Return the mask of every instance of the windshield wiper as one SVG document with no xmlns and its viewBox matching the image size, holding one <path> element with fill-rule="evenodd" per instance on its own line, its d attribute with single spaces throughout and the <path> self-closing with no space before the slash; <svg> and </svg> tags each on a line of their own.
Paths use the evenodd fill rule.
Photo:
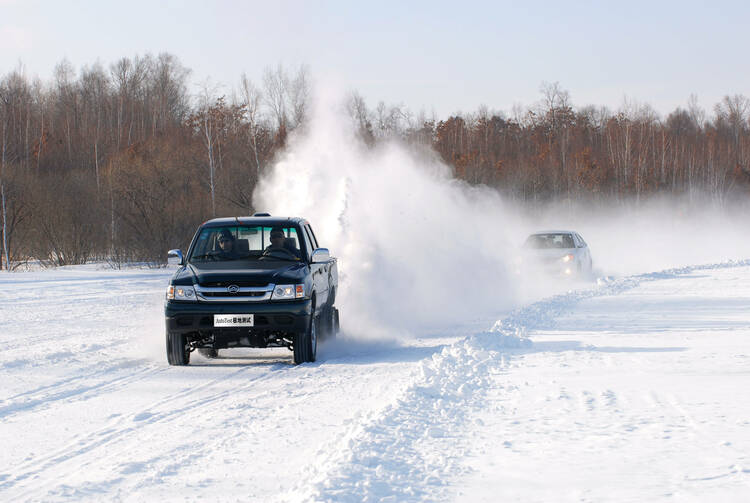
<svg viewBox="0 0 750 503">
<path fill-rule="evenodd" d="M 224 256 L 220 254 L 213 252 L 215 253 L 209 253 L 191 256 L 188 262 L 195 260 L 203 260 L 208 259 L 212 261 L 220 262 L 242 260 L 256 260 L 261 257 L 253 254 L 240 255 L 236 256 Z"/>
<path fill-rule="evenodd" d="M 297 258 L 286 257 L 286 256 L 283 257 L 275 255 L 262 255 L 258 258 L 260 259 L 267 260 L 284 261 L 288 261 L 299 262 L 302 260 L 301 259 Z"/>
<path fill-rule="evenodd" d="M 200 260 L 210 258 L 215 259 L 216 255 L 206 253 L 208 254 L 195 255 L 190 257 L 188 261 L 189 262 L 193 261 L 194 260 Z"/>
</svg>

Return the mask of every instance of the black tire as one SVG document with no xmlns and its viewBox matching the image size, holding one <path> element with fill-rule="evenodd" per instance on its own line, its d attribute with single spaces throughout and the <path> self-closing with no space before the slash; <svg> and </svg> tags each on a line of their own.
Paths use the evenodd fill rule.
<svg viewBox="0 0 750 503">
<path fill-rule="evenodd" d="M 310 326 L 310 334 L 307 339 L 308 345 L 308 362 L 316 362 L 317 352 L 318 334 L 320 330 L 320 320 L 316 316 Z"/>
<path fill-rule="evenodd" d="M 307 330 L 296 334 L 293 346 L 294 363 L 299 364 L 307 362 L 314 362 L 316 358 L 317 346 L 317 337 L 319 321 L 316 316 L 311 316 Z"/>
<path fill-rule="evenodd" d="M 296 333 L 294 337 L 293 350 L 293 360 L 295 365 L 298 365 L 302 363 L 306 362 L 306 355 L 303 341 L 307 333 L 303 332 L 301 333 Z"/>
<path fill-rule="evenodd" d="M 218 357 L 218 352 L 216 349 L 210 348 L 199 348 L 198 350 L 199 354 L 208 359 L 213 359 Z"/>
<path fill-rule="evenodd" d="M 334 324 L 332 333 L 334 334 L 333 336 L 335 337 L 339 334 L 340 330 L 340 324 L 339 311 L 337 308 L 333 308 L 334 316 L 333 315 Z"/>
<path fill-rule="evenodd" d="M 336 323 L 336 310 L 332 305 L 324 310 L 321 316 L 319 337 L 321 341 L 333 339 L 337 336 Z"/>
<path fill-rule="evenodd" d="M 189 364 L 190 356 L 190 352 L 187 343 L 187 339 L 185 335 L 180 333 L 168 332 L 166 336 L 166 347 L 168 363 L 171 365 L 185 365 Z"/>
</svg>

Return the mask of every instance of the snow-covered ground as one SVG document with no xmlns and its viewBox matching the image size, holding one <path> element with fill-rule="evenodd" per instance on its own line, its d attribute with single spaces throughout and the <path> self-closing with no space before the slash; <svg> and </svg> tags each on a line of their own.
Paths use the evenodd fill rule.
<svg viewBox="0 0 750 503">
<path fill-rule="evenodd" d="M 319 350 L 319 362 L 294 367 L 288 350 L 235 350 L 209 362 L 195 355 L 189 367 L 168 367 L 164 354 L 162 307 L 164 289 L 171 271 L 137 269 L 114 271 L 83 267 L 0 275 L 0 500 L 5 501 L 198 501 L 655 501 L 750 501 L 750 264 L 746 262 L 684 268 L 605 281 L 534 302 L 492 324 L 473 321 L 438 334 L 422 333 L 395 343 L 362 338 L 343 312 L 345 336 Z"/>
<path fill-rule="evenodd" d="M 590 298 L 555 319 L 554 323 L 540 324 L 532 335 L 534 350 L 510 357 L 492 373 L 481 412 L 473 419 L 483 427 L 470 429 L 470 454 L 465 458 L 472 474 L 455 485 L 456 501 L 740 501 L 750 500 L 750 374 L 750 267 L 685 270 L 639 277 L 633 288 L 615 295 Z"/>
</svg>

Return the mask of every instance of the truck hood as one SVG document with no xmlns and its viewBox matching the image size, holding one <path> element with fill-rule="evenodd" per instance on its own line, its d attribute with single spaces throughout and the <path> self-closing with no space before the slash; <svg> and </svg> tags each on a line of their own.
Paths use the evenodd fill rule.
<svg viewBox="0 0 750 503">
<path fill-rule="evenodd" d="M 210 264 L 189 264 L 177 272 L 174 278 L 174 284 L 190 284 L 195 283 L 205 286 L 227 286 L 234 283 L 249 283 L 255 286 L 264 286 L 269 283 L 276 284 L 291 284 L 304 282 L 305 277 L 308 266 L 303 263 L 272 262 L 264 263 L 253 263 L 251 268 L 244 262 L 231 262 Z"/>
</svg>

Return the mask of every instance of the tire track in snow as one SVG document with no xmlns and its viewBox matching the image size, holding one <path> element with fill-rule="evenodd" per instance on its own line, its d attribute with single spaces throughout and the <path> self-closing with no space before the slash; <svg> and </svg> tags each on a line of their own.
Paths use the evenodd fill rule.
<svg viewBox="0 0 750 503">
<path fill-rule="evenodd" d="M 350 429 L 342 437 L 342 441 L 319 452 L 302 479 L 288 492 L 277 499 L 284 501 L 322 501 L 351 502 L 378 501 L 432 501 L 449 499 L 447 481 L 467 471 L 461 462 L 466 447 L 460 433 L 470 425 L 472 411 L 480 409 L 485 400 L 490 376 L 508 372 L 508 362 L 517 354 L 534 351 L 531 341 L 526 336 L 530 331 L 551 326 L 559 315 L 570 310 L 581 301 L 595 297 L 618 295 L 645 282 L 675 278 L 695 271 L 750 266 L 749 260 L 675 268 L 617 279 L 599 280 L 596 287 L 553 296 L 531 304 L 496 322 L 491 331 L 470 336 L 448 347 L 421 363 L 421 374 L 406 390 L 396 404 L 388 407 L 375 417 Z M 608 395 L 605 406 L 615 406 L 616 399 Z"/>
<path fill-rule="evenodd" d="M 109 374 L 124 367 L 132 367 L 132 363 L 126 363 L 106 368 L 68 378 L 63 380 L 12 396 L 0 402 L 0 420 L 5 420 L 19 413 L 31 411 L 37 409 L 45 409 L 50 407 L 60 400 L 64 400 L 69 403 L 75 401 L 84 401 L 125 387 L 133 383 L 147 378 L 156 373 L 166 371 L 163 367 L 152 366 L 138 369 L 134 372 L 113 377 Z M 91 380 L 102 379 L 98 382 L 91 383 Z"/>
<path fill-rule="evenodd" d="M 119 317 L 111 313 L 120 313 L 127 305 L 123 296 L 113 303 L 109 297 L 108 302 L 82 313 L 80 309 L 68 312 L 63 315 L 59 314 L 60 305 L 44 305 L 31 318 L 23 320 L 23 328 L 19 330 L 11 324 L 10 331 L 16 334 L 8 339 L 0 340 L 0 351 L 3 355 L 17 351 L 27 354 L 29 350 L 49 342 L 52 336 L 49 330 L 50 326 L 54 328 L 53 332 L 56 344 L 61 345 L 69 340 L 77 340 L 82 329 L 70 327 L 79 327 L 81 316 L 91 321 L 90 315 L 103 322 L 118 319 L 118 324 L 113 331 L 112 327 L 103 333 L 108 338 L 102 339 L 96 336 L 96 342 L 111 345 L 127 345 L 128 341 L 119 339 L 112 334 L 129 329 L 134 325 L 140 327 L 142 322 L 142 318 L 155 312 L 150 307 L 142 308 L 137 312 L 129 312 Z M 37 329 L 30 333 L 27 324 L 47 327 L 47 333 L 40 333 Z M 100 327 L 93 328 L 87 327 L 83 330 L 92 330 L 92 335 L 98 335 Z M 14 361 L 0 361 L 0 367 L 12 365 Z M 6 320 L 0 316 L 0 323 L 15 322 L 18 320 Z M 50 325 L 50 319 L 55 321 L 54 325 Z"/>
<path fill-rule="evenodd" d="M 203 410 L 229 397 L 235 396 L 238 392 L 247 390 L 272 376 L 274 372 L 273 368 L 251 379 L 244 381 L 242 385 L 201 397 L 197 395 L 202 391 L 254 369 L 253 367 L 244 367 L 239 370 L 197 386 L 189 387 L 158 400 L 136 412 L 117 417 L 115 421 L 95 431 L 71 440 L 68 444 L 59 449 L 19 465 L 11 476 L 0 482 L 0 491 L 9 489 L 24 481 L 37 478 L 40 474 L 50 470 L 54 471 L 54 477 L 45 477 L 44 488 L 53 485 L 92 464 L 102 464 L 105 460 L 118 458 L 122 452 L 128 450 L 127 444 L 121 449 L 108 449 L 104 455 L 98 455 L 80 462 L 75 459 L 89 454 L 95 450 L 109 447 L 135 431 L 145 427 L 163 424 L 175 418 L 183 418 L 187 415 L 200 416 Z M 38 493 L 40 485 L 23 493 L 18 497 L 27 497 Z M 61 464 L 70 462 L 74 465 L 66 470 L 61 468 Z M 185 403 L 176 407 L 169 405 L 181 402 Z"/>
</svg>

